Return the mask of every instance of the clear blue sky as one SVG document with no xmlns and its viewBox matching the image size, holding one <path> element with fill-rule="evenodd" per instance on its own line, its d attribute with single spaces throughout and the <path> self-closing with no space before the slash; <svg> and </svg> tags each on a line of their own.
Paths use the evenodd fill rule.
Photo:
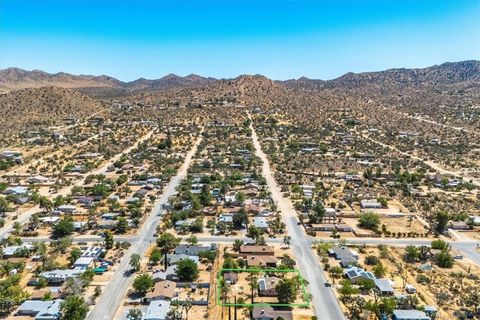
<svg viewBox="0 0 480 320">
<path fill-rule="evenodd" d="M 140 77 L 157 78 L 169 73 L 184 75 L 192 73 L 216 77 L 232 77 L 242 74 L 263 74 L 274 79 L 285 79 L 306 76 L 312 78 L 331 79 L 350 71 L 356 72 L 381 70 L 396 67 L 423 67 L 448 61 L 480 59 L 480 0 L 393 0 L 321 1 L 293 0 L 286 1 L 264 0 L 173 0 L 169 1 L 123 0 L 0 0 L 0 68 L 16 67 L 54 72 L 63 71 L 78 74 L 106 74 L 127 81 Z"/>
</svg>

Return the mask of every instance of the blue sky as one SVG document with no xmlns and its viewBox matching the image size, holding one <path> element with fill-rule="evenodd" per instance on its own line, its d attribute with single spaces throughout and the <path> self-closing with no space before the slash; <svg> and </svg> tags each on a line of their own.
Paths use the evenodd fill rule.
<svg viewBox="0 0 480 320">
<path fill-rule="evenodd" d="M 128 81 L 141 77 L 158 78 L 169 73 L 184 75 L 192 73 L 216 77 L 234 77 L 241 74 L 263 74 L 274 79 L 288 79 L 303 76 L 322 79 L 332 79 L 350 71 L 356 72 L 382 70 L 394 67 L 423 67 L 448 61 L 480 59 L 480 0 L 343 0 L 318 1 L 306 0 L 196 0 L 147 1 L 142 0 L 0 0 L 0 68 L 15 67 L 56 72 L 63 71 L 78 74 L 106 74 Z"/>
</svg>

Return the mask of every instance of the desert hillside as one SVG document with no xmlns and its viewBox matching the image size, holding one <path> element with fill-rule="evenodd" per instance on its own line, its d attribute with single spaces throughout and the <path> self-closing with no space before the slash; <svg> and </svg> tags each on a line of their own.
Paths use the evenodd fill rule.
<svg viewBox="0 0 480 320">
<path fill-rule="evenodd" d="M 39 129 L 37 128 L 58 124 L 66 118 L 73 118 L 84 119 L 102 110 L 101 104 L 93 99 L 76 92 L 63 88 L 45 87 L 43 88 L 31 88 L 14 91 L 0 96 L 0 111 L 2 115 L 0 119 L 0 124 L 3 135 L 15 132 Z"/>
</svg>

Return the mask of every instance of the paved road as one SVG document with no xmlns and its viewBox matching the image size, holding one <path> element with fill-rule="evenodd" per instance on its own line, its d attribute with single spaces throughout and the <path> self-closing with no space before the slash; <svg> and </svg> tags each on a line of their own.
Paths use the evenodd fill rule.
<svg viewBox="0 0 480 320">
<path fill-rule="evenodd" d="M 311 241 L 307 235 L 303 232 L 303 227 L 297 224 L 297 217 L 293 205 L 289 199 L 284 198 L 273 176 L 267 157 L 263 152 L 253 125 L 251 126 L 253 141 L 257 156 L 261 158 L 263 162 L 262 172 L 272 193 L 272 197 L 282 215 L 287 228 L 288 233 L 291 238 L 291 247 L 295 255 L 297 264 L 302 274 L 309 283 L 309 291 L 312 296 L 312 302 L 316 316 L 320 319 L 331 320 L 339 320 L 346 319 L 337 300 L 334 295 L 331 288 L 323 286 L 326 281 L 324 272 L 311 248 Z"/>
<path fill-rule="evenodd" d="M 192 148 L 187 154 L 183 164 L 164 190 L 162 196 L 158 199 L 152 212 L 144 223 L 135 241 L 125 255 L 114 274 L 107 285 L 104 289 L 96 304 L 90 312 L 86 319 L 95 320 L 105 320 L 114 319 L 115 314 L 120 305 L 121 301 L 125 296 L 130 285 L 133 280 L 134 276 L 124 277 L 124 273 L 130 269 L 129 263 L 130 257 L 133 253 L 137 253 L 143 257 L 148 248 L 155 240 L 155 235 L 157 226 L 161 220 L 164 213 L 162 205 L 167 203 L 169 198 L 176 193 L 176 189 L 185 177 L 192 158 L 201 140 L 201 135 Z"/>
</svg>

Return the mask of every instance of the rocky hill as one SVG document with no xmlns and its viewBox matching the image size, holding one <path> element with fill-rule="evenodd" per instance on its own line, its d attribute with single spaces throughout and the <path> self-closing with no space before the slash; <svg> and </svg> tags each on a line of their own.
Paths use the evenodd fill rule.
<svg viewBox="0 0 480 320">
<path fill-rule="evenodd" d="M 99 102 L 91 98 L 74 91 L 65 88 L 45 87 L 43 88 L 32 88 L 17 90 L 6 94 L 0 95 L 0 111 L 2 115 L 0 119 L 0 126 L 2 129 L 2 135 L 6 135 L 26 130 L 32 130 L 62 123 L 64 118 L 70 118 L 85 119 L 104 109 Z"/>
<path fill-rule="evenodd" d="M 310 79 L 303 77 L 299 79 L 288 80 L 283 82 L 287 86 L 310 89 L 314 88 L 319 89 L 327 88 L 334 89 L 351 89 L 375 87 L 398 87 L 396 88 L 442 85 L 463 84 L 467 85 L 474 84 L 480 85 L 480 61 L 472 60 L 459 62 L 446 63 L 425 68 L 415 69 L 407 69 L 403 68 L 397 69 L 392 69 L 376 72 L 352 73 L 348 73 L 336 79 L 326 81 L 322 80 Z"/>
<path fill-rule="evenodd" d="M 38 70 L 28 71 L 17 68 L 7 68 L 9 69 L 0 70 L 0 90 L 7 91 L 28 88 L 35 88 L 51 86 L 66 88 L 95 87 L 108 87 L 108 88 L 121 86 L 123 83 L 114 78 L 106 76 L 74 75 L 62 72 L 53 74 Z"/>
<path fill-rule="evenodd" d="M 9 68 L 0 71 L 0 90 L 7 91 L 28 88 L 36 88 L 50 86 L 65 88 L 82 88 L 85 92 L 106 91 L 113 89 L 114 91 L 127 93 L 134 92 L 166 89 L 176 87 L 181 87 L 205 85 L 218 81 L 212 78 L 207 78 L 192 74 L 185 77 L 178 76 L 173 73 L 159 79 L 151 80 L 141 78 L 131 82 L 123 82 L 108 76 L 74 75 L 62 72 L 53 74 L 38 70 L 28 71 L 17 68 Z"/>
</svg>

